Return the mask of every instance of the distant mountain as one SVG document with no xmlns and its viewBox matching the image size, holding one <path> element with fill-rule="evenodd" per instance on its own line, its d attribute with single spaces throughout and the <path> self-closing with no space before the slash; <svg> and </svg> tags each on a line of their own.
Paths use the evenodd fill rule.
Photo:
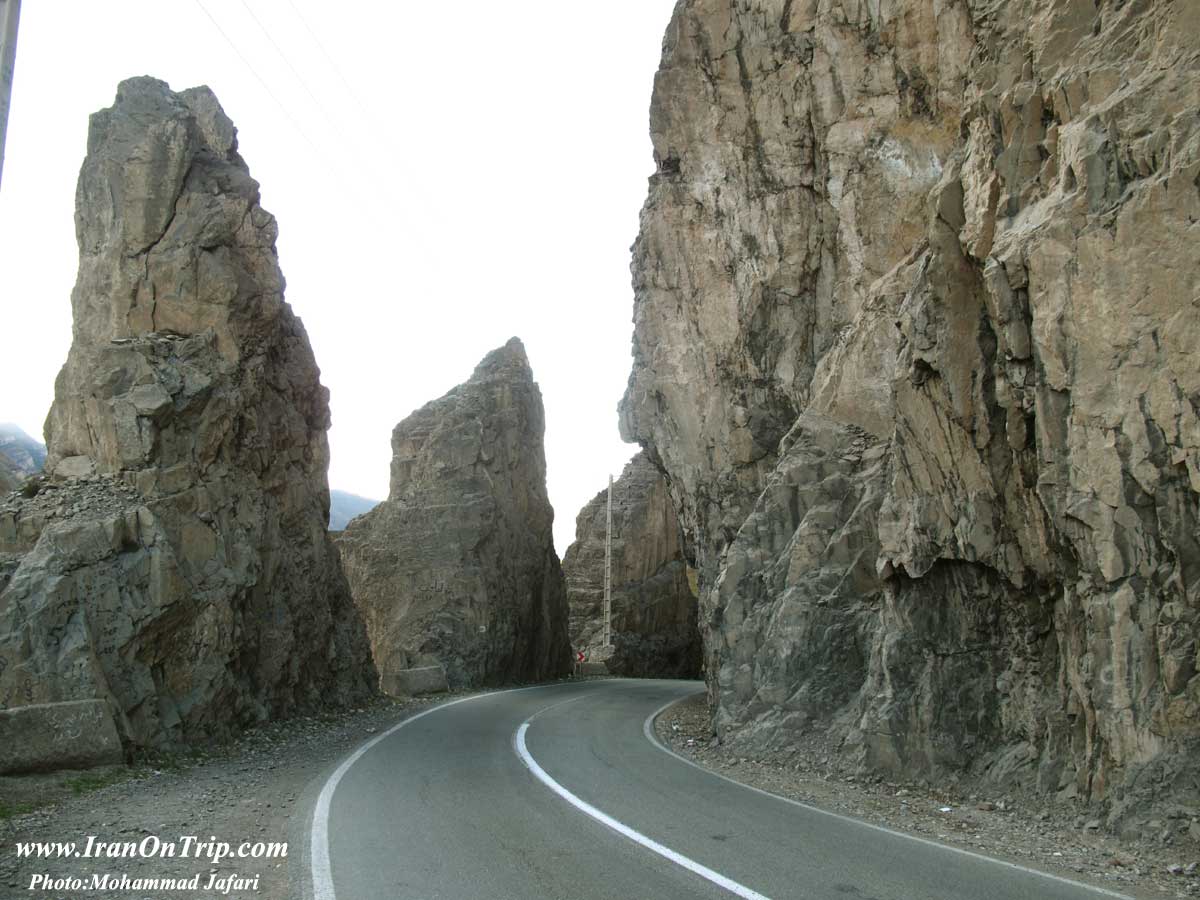
<svg viewBox="0 0 1200 900">
<path fill-rule="evenodd" d="M 331 499 L 329 530 L 334 531 L 340 531 L 344 529 L 351 519 L 368 511 L 375 507 L 380 501 L 366 498 L 339 490 L 330 490 L 330 501 Z"/>
<path fill-rule="evenodd" d="M 14 489 L 29 476 L 41 471 L 46 457 L 46 449 L 44 445 L 32 438 L 17 426 L 9 423 L 2 423 L 0 427 L 0 492 L 6 492 Z"/>
</svg>

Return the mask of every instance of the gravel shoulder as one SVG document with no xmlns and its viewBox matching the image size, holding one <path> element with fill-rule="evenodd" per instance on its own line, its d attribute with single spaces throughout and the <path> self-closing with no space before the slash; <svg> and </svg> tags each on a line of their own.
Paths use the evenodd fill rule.
<svg viewBox="0 0 1200 900">
<path fill-rule="evenodd" d="M 246 733 L 235 742 L 179 757 L 153 757 L 130 767 L 17 778 L 0 778 L 0 897 L 157 898 L 239 897 L 272 900 L 302 897 L 306 881 L 308 813 L 329 769 L 360 743 L 408 716 L 462 694 L 403 700 L 379 698 L 357 709 L 270 723 Z M 16 842 L 74 842 L 83 849 L 89 836 L 107 843 L 175 842 L 178 851 L 174 858 L 107 858 L 17 859 Z M 56 878 L 91 878 L 93 873 L 140 878 L 198 878 L 198 890 L 163 890 L 159 888 L 30 890 L 31 878 L 40 874 Z M 286 857 L 213 861 L 215 853 L 198 846 L 214 839 L 235 848 L 244 843 L 287 843 Z M 217 878 L 258 878 L 254 885 L 218 882 L 206 889 L 214 872 Z M 196 838 L 182 857 L 186 837 Z"/>
<path fill-rule="evenodd" d="M 1033 797 L 968 795 L 951 785 L 886 781 L 883 777 L 858 775 L 817 735 L 801 746 L 752 758 L 744 749 L 715 740 L 703 692 L 679 702 L 659 715 L 654 726 L 659 739 L 678 754 L 706 768 L 747 785 L 831 811 L 1137 897 L 1142 898 L 1200 898 L 1200 825 L 1185 815 L 1142 823 L 1143 837 L 1128 839 L 1102 833 L 1098 820 L 1088 818 L 1086 810 L 1043 805 Z"/>
</svg>

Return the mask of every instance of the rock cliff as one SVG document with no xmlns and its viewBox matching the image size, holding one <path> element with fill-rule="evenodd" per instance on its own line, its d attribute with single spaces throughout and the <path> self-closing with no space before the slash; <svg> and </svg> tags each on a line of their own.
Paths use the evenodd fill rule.
<svg viewBox="0 0 1200 900">
<path fill-rule="evenodd" d="M 222 735 L 247 724 L 328 703 L 349 703 L 370 694 L 375 680 L 365 633 L 326 530 L 329 400 L 302 325 L 285 302 L 275 248 L 277 226 L 237 150 L 235 129 L 207 87 L 173 93 L 164 82 L 139 77 L 120 84 L 114 105 L 93 115 L 77 191 L 76 225 L 81 265 L 72 298 L 73 341 L 46 425 L 49 481 L 34 498 L 11 495 L 0 510 L 0 707 L 92 698 L 108 700 L 123 739 L 132 745 L 161 746 Z"/>
<path fill-rule="evenodd" d="M 610 673 L 629 676 L 699 677 L 701 648 L 697 617 L 698 604 L 689 582 L 689 569 L 682 553 L 680 530 L 664 477 L 641 452 L 630 461 L 613 485 L 612 520 L 612 655 L 606 660 Z M 603 649 L 603 607 L 605 548 L 608 489 L 597 494 L 577 515 L 576 539 L 563 557 L 572 647 L 598 659 Z"/>
<path fill-rule="evenodd" d="M 552 539 L 553 511 L 546 496 L 543 404 L 522 344 L 516 337 L 484 358 L 468 381 L 408 416 L 394 428 L 389 499 L 350 522 L 337 541 L 355 601 L 366 619 L 374 656 L 384 680 L 405 669 L 443 665 L 451 686 L 473 686 L 539 680 L 563 675 L 571 669 L 563 575 Z"/>
<path fill-rule="evenodd" d="M 1194 253 L 1200 210 L 1200 18 L 1186 5 L 1157 0 L 909 0 L 880 4 L 818 0 L 683 0 L 673 13 L 654 90 L 650 126 L 657 163 L 634 249 L 635 365 L 622 406 L 622 428 L 665 470 L 701 585 L 701 618 L 715 728 L 747 746 L 785 746 L 816 729 L 869 768 L 976 778 L 1107 806 L 1111 823 L 1149 799 L 1200 809 L 1200 550 L 1196 532 L 1200 486 L 1200 266 Z"/>
</svg>

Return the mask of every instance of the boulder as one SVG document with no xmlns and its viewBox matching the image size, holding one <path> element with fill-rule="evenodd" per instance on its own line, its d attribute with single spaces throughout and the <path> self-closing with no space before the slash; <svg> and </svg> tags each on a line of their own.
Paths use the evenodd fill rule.
<svg viewBox="0 0 1200 900">
<path fill-rule="evenodd" d="M 449 690 L 445 670 L 439 665 L 381 672 L 381 689 L 387 694 L 400 697 L 445 692 Z"/>
<path fill-rule="evenodd" d="M 113 717 L 105 700 L 83 700 L 44 704 L 39 704 L 0 710 L 0 776 L 63 769 L 85 769 L 105 765 L 116 765 L 124 762 L 122 746 Z"/>
</svg>

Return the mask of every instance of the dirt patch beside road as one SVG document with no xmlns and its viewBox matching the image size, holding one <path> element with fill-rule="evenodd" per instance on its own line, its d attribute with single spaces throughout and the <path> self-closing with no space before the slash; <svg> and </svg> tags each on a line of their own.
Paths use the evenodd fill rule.
<svg viewBox="0 0 1200 900">
<path fill-rule="evenodd" d="M 353 748 L 412 713 L 452 698 L 445 694 L 427 699 L 400 701 L 381 698 L 356 710 L 273 723 L 244 734 L 237 742 L 183 758 L 159 757 L 130 768 L 0 779 L 0 898 L 87 897 L 133 899 L 170 896 L 184 898 L 226 896 L 274 900 L 301 896 L 305 878 L 308 798 L 321 788 L 314 780 Z M 176 843 L 175 858 L 115 858 L 17 859 L 16 842 L 75 842 L 79 851 L 85 849 L 89 835 L 97 842 L 154 846 L 154 840 Z M 200 890 L 168 891 L 152 889 L 29 891 L 33 876 L 91 879 L 93 873 L 140 878 L 199 878 Z M 287 857 L 225 860 L 213 866 L 213 853 L 198 844 L 212 839 L 232 845 L 287 842 Z M 207 891 L 210 875 L 258 878 L 256 888 L 234 888 L 224 895 L 220 883 Z M 196 842 L 187 846 L 188 858 L 179 856 L 190 835 Z"/>
</svg>

